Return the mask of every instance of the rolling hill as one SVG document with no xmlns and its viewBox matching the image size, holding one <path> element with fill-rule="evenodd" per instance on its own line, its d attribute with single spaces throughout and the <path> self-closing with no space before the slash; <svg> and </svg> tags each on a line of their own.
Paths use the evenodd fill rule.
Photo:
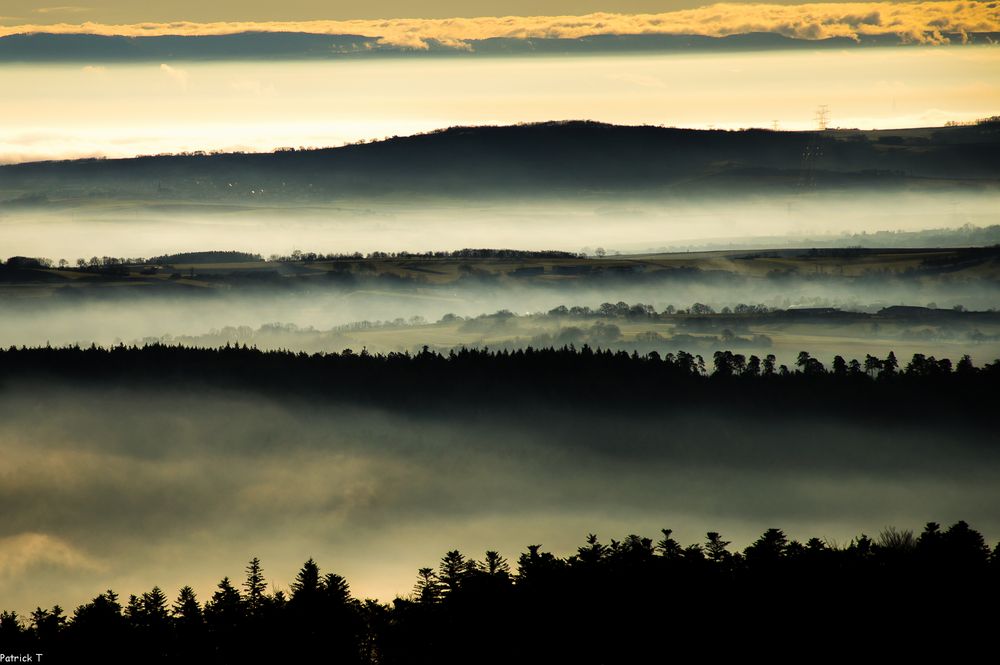
<svg viewBox="0 0 1000 665">
<path fill-rule="evenodd" d="M 736 131 L 675 129 L 656 126 L 621 126 L 582 121 L 505 126 L 455 127 L 430 133 L 334 148 L 263 153 L 192 154 L 32 163 L 0 166 L 0 206 L 37 205 L 78 198 L 213 201 L 320 201 L 374 197 L 604 196 L 625 194 L 651 196 L 724 196 L 752 192 L 786 193 L 805 190 L 962 188 L 995 190 L 1000 183 L 1000 123 L 994 119 L 971 126 L 883 131 L 829 130 L 822 132 L 784 132 L 756 129 Z"/>
</svg>

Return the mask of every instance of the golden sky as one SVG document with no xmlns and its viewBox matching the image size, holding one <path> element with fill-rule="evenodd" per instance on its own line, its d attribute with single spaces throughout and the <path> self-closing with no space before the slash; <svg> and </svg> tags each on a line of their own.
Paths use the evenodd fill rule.
<svg viewBox="0 0 1000 665">
<path fill-rule="evenodd" d="M 930 126 L 994 115 L 1000 104 L 996 73 L 1000 50 L 977 39 L 978 47 L 829 50 L 825 52 L 682 54 L 586 59 L 519 58 L 501 62 L 429 62 L 413 57 L 404 62 L 272 63 L 30 63 L 0 67 L 0 87 L 6 94 L 0 109 L 0 162 L 96 155 L 119 156 L 191 150 L 268 150 L 282 146 L 330 146 L 457 125 L 589 118 L 616 123 L 732 128 L 756 126 L 809 129 L 817 104 L 830 104 L 836 126 L 871 128 Z M 0 35 L 36 30 L 117 35 L 215 35 L 254 30 L 378 36 L 384 43 L 421 49 L 432 39 L 461 49 L 471 40 L 492 37 L 580 37 L 596 34 L 684 33 L 717 36 L 750 32 L 773 32 L 806 39 L 891 33 L 913 42 L 936 44 L 973 32 L 1000 32 L 1000 2 L 948 2 L 773 4 L 721 4 L 656 14 L 597 13 L 588 15 L 240 22 L 235 11 L 227 22 L 105 23 L 80 21 L 114 16 L 115 3 L 101 3 L 102 12 L 76 11 L 72 23 L 50 23 L 70 10 L 34 13 L 49 25 L 0 26 Z M 1 0 L 4 13 L 17 10 L 17 1 Z M 615 8 L 635 9 L 644 3 L 616 3 Z M 561 3 L 542 3 L 538 7 L 560 9 Z M 488 10 L 487 2 L 468 6 Z"/>
<path fill-rule="evenodd" d="M 0 88 L 6 92 L 0 108 L 0 162 L 91 156 L 124 156 L 198 150 L 268 150 L 284 146 L 322 147 L 461 125 L 504 124 L 552 120 L 589 119 L 621 124 L 661 124 L 685 127 L 813 129 L 817 104 L 829 104 L 831 126 L 873 128 L 933 126 L 994 115 L 1000 107 L 1000 47 L 907 47 L 783 52 L 647 54 L 553 58 L 381 58 L 326 61 L 12 64 L 0 67 Z"/>
<path fill-rule="evenodd" d="M 913 2 L 782 4 L 725 3 L 659 13 L 594 13 L 583 15 L 515 16 L 463 18 L 420 18 L 317 20 L 294 20 L 288 17 L 302 13 L 292 10 L 307 3 L 291 3 L 278 21 L 242 20 L 247 11 L 236 12 L 227 20 L 202 20 L 217 16 L 218 2 L 212 12 L 202 11 L 181 12 L 177 8 L 188 3 L 172 3 L 171 15 L 189 16 L 191 20 L 157 21 L 158 11 L 147 12 L 145 22 L 108 23 L 118 17 L 125 21 L 135 21 L 136 10 L 125 10 L 123 3 L 102 3 L 102 10 L 79 7 L 58 7 L 46 12 L 28 7 L 39 3 L 5 3 L 5 27 L 0 27 L 0 35 L 37 31 L 139 36 L 168 34 L 183 35 L 224 34 L 254 30 L 269 31 L 299 31 L 326 34 L 357 34 L 380 37 L 387 44 L 424 48 L 429 38 L 461 48 L 467 40 L 495 37 L 535 38 L 552 37 L 574 38 L 597 34 L 661 34 L 678 33 L 717 36 L 750 32 L 774 32 L 792 37 L 811 39 L 880 34 L 898 34 L 913 42 L 937 43 L 948 40 L 941 33 L 1000 32 L 1000 2 L 945 1 L 941 2 Z M 667 3 L 617 2 L 615 8 L 634 9 L 653 4 L 662 7 Z M 437 15 L 451 3 L 429 3 L 426 16 Z M 372 7 L 386 6 L 385 11 L 406 11 L 399 3 L 386 2 Z M 531 6 L 558 9 L 570 3 L 550 2 Z M 494 6 L 486 2 L 466 4 L 466 8 Z M 338 10 L 330 12 L 352 17 L 357 11 Z M 520 8 L 519 3 L 505 3 L 508 12 Z M 587 3 L 572 3 L 578 11 L 591 6 Z"/>
</svg>

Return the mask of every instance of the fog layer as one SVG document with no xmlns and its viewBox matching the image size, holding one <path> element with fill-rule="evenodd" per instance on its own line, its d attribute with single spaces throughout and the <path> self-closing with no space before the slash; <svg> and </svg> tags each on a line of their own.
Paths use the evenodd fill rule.
<svg viewBox="0 0 1000 665">
<path fill-rule="evenodd" d="M 110 586 L 122 593 L 139 592 L 157 584 L 173 592 L 190 582 L 204 597 L 223 574 L 238 578 L 249 556 L 261 556 L 269 579 L 288 580 L 308 556 L 349 579 L 356 595 L 386 598 L 410 592 L 417 566 L 433 565 L 446 549 L 460 548 L 475 556 L 492 547 L 511 557 L 532 542 L 567 553 L 592 531 L 609 538 L 672 527 L 683 542 L 701 541 L 706 530 L 718 530 L 740 547 L 768 527 L 779 526 L 798 538 L 819 534 L 839 543 L 863 530 L 871 535 L 888 524 L 917 528 L 929 519 L 945 523 L 966 519 L 993 541 L 1000 535 L 998 515 L 1000 458 L 990 435 L 956 423 L 910 423 L 888 415 L 883 424 L 855 423 L 847 418 L 743 413 L 720 406 L 688 413 L 666 407 L 655 412 L 509 408 L 485 404 L 474 413 L 442 409 L 419 415 L 307 403 L 289 404 L 240 394 L 183 394 L 159 389 L 72 391 L 54 386 L 7 386 L 0 396 L 0 591 L 5 607 L 25 610 L 58 602 L 72 607 Z"/>
<path fill-rule="evenodd" d="M 945 189 L 941 191 L 843 192 L 750 196 L 734 199 L 710 196 L 656 200 L 595 194 L 577 201 L 507 200 L 384 202 L 373 200 L 339 202 L 328 205 L 272 204 L 247 190 L 244 201 L 233 204 L 195 204 L 182 201 L 144 202 L 101 202 L 99 195 L 51 206 L 0 204 L 0 258 L 18 255 L 74 260 L 91 256 L 148 257 L 179 252 L 219 249 L 287 255 L 296 249 L 316 252 L 431 251 L 481 247 L 576 251 L 603 248 L 610 252 L 632 253 L 710 245 L 715 248 L 761 246 L 811 247 L 810 241 L 827 245 L 841 234 L 920 230 L 996 224 L 1000 192 Z M 844 244 L 860 244 L 848 238 Z"/>
</svg>

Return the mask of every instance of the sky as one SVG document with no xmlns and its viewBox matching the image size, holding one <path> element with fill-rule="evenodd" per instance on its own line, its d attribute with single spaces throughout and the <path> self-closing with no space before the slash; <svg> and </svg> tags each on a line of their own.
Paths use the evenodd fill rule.
<svg viewBox="0 0 1000 665">
<path fill-rule="evenodd" d="M 96 156 L 118 157 L 203 150 L 269 151 L 281 147 L 328 147 L 455 126 L 579 119 L 698 128 L 767 127 L 794 130 L 814 129 L 816 107 L 829 104 L 832 126 L 864 129 L 937 126 L 995 115 L 1000 107 L 1000 48 L 982 38 L 963 46 L 964 34 L 1000 31 L 1000 2 L 945 2 L 778 4 L 731 3 L 691 8 L 681 2 L 528 3 L 450 2 L 402 3 L 382 0 L 361 4 L 298 2 L 139 3 L 107 1 L 68 6 L 10 0 L 1 4 L 0 37 L 35 30 L 106 35 L 204 35 L 256 30 L 368 35 L 419 54 L 432 39 L 459 50 L 475 48 L 470 40 L 492 37 L 581 37 L 594 34 L 682 33 L 718 36 L 765 30 L 803 39 L 892 33 L 913 45 L 902 48 L 706 53 L 606 54 L 549 57 L 341 59 L 306 61 L 237 61 L 185 62 L 183 56 L 166 62 L 111 62 L 71 54 L 60 63 L 10 63 L 0 65 L 0 163 Z M 535 16 L 489 17 L 517 12 Z"/>
<path fill-rule="evenodd" d="M 137 63 L 104 61 L 72 51 L 59 63 L 0 63 L 0 163 L 96 156 L 117 157 L 202 150 L 266 151 L 281 147 L 328 147 L 455 126 L 579 119 L 698 128 L 764 127 L 797 130 L 813 129 L 816 107 L 829 105 L 832 126 L 864 129 L 937 126 L 995 115 L 1000 107 L 1000 48 L 985 36 L 963 45 L 970 33 L 1000 33 L 1000 2 L 933 1 L 925 2 L 726 3 L 702 6 L 697 0 L 600 0 L 474 1 L 322 3 L 315 0 L 140 3 L 110 0 L 61 5 L 42 1 L 4 0 L 0 5 L 0 37 L 29 32 L 82 33 L 131 36 L 232 34 L 244 31 L 304 31 L 322 34 L 360 34 L 379 39 L 379 43 L 419 54 L 433 40 L 460 51 L 475 49 L 474 40 L 489 38 L 579 38 L 597 34 L 693 34 L 716 36 L 768 31 L 804 40 L 889 34 L 912 46 L 901 48 L 708 53 L 598 54 L 579 56 L 458 59 L 395 58 L 364 62 L 357 58 L 309 62 L 261 60 L 185 62 L 181 46 L 175 60 Z"/>
<path fill-rule="evenodd" d="M 623 124 L 649 124 L 701 128 L 763 127 L 795 130 L 814 129 L 816 106 L 827 103 L 832 127 L 882 128 L 939 126 L 951 121 L 969 121 L 995 114 L 1000 107 L 1000 49 L 988 47 L 915 47 L 797 52 L 658 54 L 543 58 L 395 58 L 346 61 L 70 64 L 0 66 L 0 87 L 8 93 L 0 110 L 0 163 L 91 156 L 120 157 L 201 150 L 267 151 L 280 147 L 321 147 L 433 130 L 451 126 L 584 119 Z"/>
</svg>

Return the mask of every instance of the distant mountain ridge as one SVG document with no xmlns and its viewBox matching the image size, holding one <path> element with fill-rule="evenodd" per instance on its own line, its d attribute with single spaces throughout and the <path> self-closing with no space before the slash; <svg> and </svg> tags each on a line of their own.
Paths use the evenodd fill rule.
<svg viewBox="0 0 1000 665">
<path fill-rule="evenodd" d="M 599 35 L 577 38 L 491 38 L 465 41 L 462 47 L 429 39 L 426 50 L 385 43 L 375 36 L 345 34 L 333 35 L 296 32 L 244 32 L 235 34 L 192 36 L 166 35 L 135 37 L 82 34 L 30 33 L 0 37 L 0 62 L 49 62 L 86 60 L 92 62 L 198 60 L 241 60 L 267 58 L 292 59 L 320 59 L 412 55 L 493 56 L 539 54 L 571 54 L 742 51 L 844 48 L 905 45 L 911 43 L 895 34 L 861 36 L 858 40 L 842 37 L 813 40 L 792 38 L 775 33 L 748 33 L 718 37 L 678 34 Z M 969 34 L 947 33 L 942 35 L 954 44 L 1000 42 L 1000 33 L 983 32 Z"/>
<path fill-rule="evenodd" d="M 0 205 L 44 205 L 60 198 L 89 197 L 182 200 L 332 200 L 351 197 L 436 195 L 454 197 L 639 193 L 657 195 L 677 195 L 828 188 L 862 188 L 954 186 L 1000 188 L 1000 122 L 990 121 L 971 126 L 873 132 L 850 130 L 808 132 L 691 130 L 650 126 L 620 126 L 584 121 L 508 126 L 456 127 L 436 132 L 336 148 L 255 153 L 198 154 L 30 163 L 0 167 Z"/>
</svg>

